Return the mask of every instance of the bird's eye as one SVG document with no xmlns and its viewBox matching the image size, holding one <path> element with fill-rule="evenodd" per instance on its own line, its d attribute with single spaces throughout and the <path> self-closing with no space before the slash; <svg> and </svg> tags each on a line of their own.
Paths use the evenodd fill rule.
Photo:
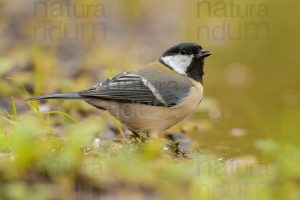
<svg viewBox="0 0 300 200">
<path fill-rule="evenodd" d="M 185 55 L 186 53 L 186 51 L 184 50 L 180 50 L 180 54 Z"/>
</svg>

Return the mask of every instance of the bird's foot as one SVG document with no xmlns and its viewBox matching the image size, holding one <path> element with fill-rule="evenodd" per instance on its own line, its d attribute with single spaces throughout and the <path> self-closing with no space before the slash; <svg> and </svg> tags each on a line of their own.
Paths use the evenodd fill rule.
<svg viewBox="0 0 300 200">
<path fill-rule="evenodd" d="M 133 142 L 138 143 L 145 143 L 145 142 L 147 139 L 148 138 L 146 134 L 146 136 L 143 136 L 137 133 L 133 132 L 131 133 L 134 133 L 130 135 L 130 138 Z"/>
</svg>

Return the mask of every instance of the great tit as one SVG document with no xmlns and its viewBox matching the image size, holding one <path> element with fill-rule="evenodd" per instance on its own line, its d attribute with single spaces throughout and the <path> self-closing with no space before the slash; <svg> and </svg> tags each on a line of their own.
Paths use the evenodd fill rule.
<svg viewBox="0 0 300 200">
<path fill-rule="evenodd" d="M 203 49 L 200 45 L 193 43 L 180 43 L 165 51 L 161 56 L 158 61 L 147 65 L 135 71 L 125 72 L 97 84 L 89 89 L 78 92 L 52 94 L 30 98 L 25 101 L 48 99 L 78 99 L 83 100 L 99 109 L 106 110 L 117 119 L 131 131 L 136 134 L 143 133 L 160 132 L 169 128 L 185 118 L 197 108 L 202 98 L 203 91 L 204 59 L 212 54 L 208 51 Z"/>
</svg>

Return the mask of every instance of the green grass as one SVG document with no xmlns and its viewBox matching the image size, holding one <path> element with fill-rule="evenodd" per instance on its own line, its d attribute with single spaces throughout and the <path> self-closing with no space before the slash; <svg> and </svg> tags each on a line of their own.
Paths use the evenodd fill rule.
<svg viewBox="0 0 300 200">
<path fill-rule="evenodd" d="M 69 115 L 63 112 L 36 112 L 36 107 L 32 107 L 33 112 L 20 115 L 17 114 L 14 98 L 12 98 L 13 113 L 1 117 L 0 138 L 0 199 L 50 199 L 73 198 L 79 195 L 95 195 L 99 197 L 106 195 L 116 197 L 122 195 L 170 199 L 299 199 L 299 185 L 300 173 L 299 169 L 300 157 L 300 147 L 294 143 L 271 140 L 262 140 L 257 142 L 257 146 L 265 157 L 271 158 L 271 162 L 263 164 L 250 156 L 242 157 L 231 160 L 221 160 L 214 155 L 196 148 L 189 152 L 190 158 L 185 158 L 176 154 L 170 149 L 166 148 L 167 141 L 161 138 L 155 139 L 149 139 L 145 144 L 138 144 L 122 140 L 115 142 L 108 140 L 101 140 L 97 146 L 93 141 L 97 134 L 103 132 L 103 124 L 91 119 L 84 120 L 80 123 Z M 296 124 L 290 123 L 299 112 L 286 111 L 284 115 L 285 119 L 290 117 L 282 123 L 282 131 L 298 131 Z M 57 116 L 64 116 L 69 120 L 63 128 L 64 136 L 60 135 L 55 131 L 55 127 L 49 122 Z M 286 127 L 287 123 L 293 130 Z"/>
</svg>

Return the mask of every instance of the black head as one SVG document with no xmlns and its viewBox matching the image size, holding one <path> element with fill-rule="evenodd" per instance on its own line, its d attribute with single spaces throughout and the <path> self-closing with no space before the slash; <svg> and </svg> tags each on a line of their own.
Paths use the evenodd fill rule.
<svg viewBox="0 0 300 200">
<path fill-rule="evenodd" d="M 202 82 L 202 77 L 204 73 L 203 67 L 204 63 L 204 58 L 211 55 L 210 51 L 204 50 L 200 45 L 193 43 L 180 43 L 170 48 L 165 52 L 163 54 L 160 58 L 160 62 L 171 69 L 180 74 L 185 75 L 189 77 L 194 79 L 194 80 Z"/>
</svg>

